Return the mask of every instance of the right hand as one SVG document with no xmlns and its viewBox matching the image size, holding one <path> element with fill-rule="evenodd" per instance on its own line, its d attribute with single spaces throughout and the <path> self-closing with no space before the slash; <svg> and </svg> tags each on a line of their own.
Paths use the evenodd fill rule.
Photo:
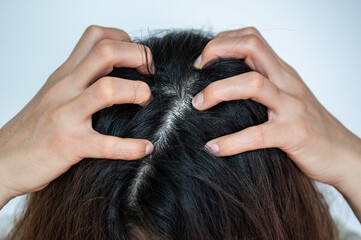
<svg viewBox="0 0 361 240">
<path fill-rule="evenodd" d="M 145 58 L 144 48 L 137 44 L 132 43 L 127 33 L 117 29 L 91 26 L 84 33 L 67 61 L 52 74 L 38 93 L 19 113 L 0 130 L 0 209 L 12 198 L 26 193 L 40 190 L 66 171 L 73 165 L 84 158 L 100 158 L 130 160 L 142 158 L 153 150 L 153 146 L 150 141 L 143 139 L 125 139 L 100 134 L 92 128 L 92 114 L 99 110 L 114 104 L 129 103 L 145 105 L 150 101 L 151 93 L 149 86 L 144 82 L 104 76 L 112 71 L 113 67 L 123 67 L 136 68 L 140 73 L 148 74 L 147 62 L 152 63 L 152 56 L 150 50 L 146 47 L 148 62 Z"/>
</svg>

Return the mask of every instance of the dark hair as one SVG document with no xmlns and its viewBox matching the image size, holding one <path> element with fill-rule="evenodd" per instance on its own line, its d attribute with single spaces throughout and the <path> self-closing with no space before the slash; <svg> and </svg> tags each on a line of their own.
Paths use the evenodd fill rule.
<svg viewBox="0 0 361 240">
<path fill-rule="evenodd" d="M 275 148 L 255 150 L 228 157 L 216 157 L 208 153 L 204 148 L 205 143 L 214 138 L 241 130 L 267 121 L 267 109 L 262 105 L 251 100 L 240 100 L 221 103 L 203 112 L 193 108 L 191 103 L 192 97 L 212 82 L 251 71 L 242 59 L 218 59 L 201 70 L 193 68 L 193 62 L 212 37 L 203 33 L 194 31 L 177 32 L 173 31 L 161 37 L 152 37 L 140 43 L 149 46 L 152 52 L 156 70 L 153 76 L 140 75 L 135 69 L 117 68 L 109 75 L 130 79 L 142 80 L 150 86 L 154 98 L 146 107 L 130 104 L 115 105 L 93 114 L 93 127 L 100 133 L 128 138 L 143 138 L 151 140 L 156 148 L 152 154 L 140 160 L 128 161 L 101 159 L 84 159 L 41 191 L 31 194 L 26 210 L 12 232 L 11 239 L 187 239 L 216 239 L 336 239 L 336 229 L 323 197 L 316 189 L 312 181 L 301 172 L 283 151 Z"/>
</svg>

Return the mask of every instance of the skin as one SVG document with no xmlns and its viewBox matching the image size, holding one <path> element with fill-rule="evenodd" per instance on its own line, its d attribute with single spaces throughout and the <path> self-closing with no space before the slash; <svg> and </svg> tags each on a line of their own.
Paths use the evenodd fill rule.
<svg viewBox="0 0 361 240">
<path fill-rule="evenodd" d="M 211 83 L 194 98 L 192 103 L 195 108 L 201 111 L 208 109 L 220 102 L 241 99 L 251 99 L 268 107 L 268 115 L 269 119 L 266 123 L 250 127 L 241 131 L 217 138 L 208 142 L 205 147 L 210 152 L 218 156 L 228 156 L 255 149 L 276 147 L 282 149 L 308 177 L 314 180 L 329 184 L 337 188 L 343 195 L 353 209 L 357 217 L 361 222 L 361 139 L 356 136 L 348 130 L 333 116 L 323 107 L 311 92 L 294 69 L 277 56 L 258 31 L 252 27 L 237 30 L 224 32 L 219 34 L 207 44 L 200 56 L 196 60 L 194 66 L 200 69 L 210 61 L 216 58 L 242 58 L 254 71 Z"/>
<path fill-rule="evenodd" d="M 131 43 L 129 36 L 121 30 L 91 26 L 85 32 L 67 61 L 54 72 L 30 103 L 0 130 L 0 209 L 12 198 L 23 194 L 40 190 L 75 164 L 85 157 L 129 160 L 141 158 L 153 150 L 152 144 L 144 139 L 125 139 L 101 135 L 92 129 L 91 115 L 102 108 L 115 104 L 132 103 L 144 106 L 151 100 L 151 93 L 148 85 L 143 82 L 107 77 L 103 77 L 115 67 L 131 67 L 146 75 L 150 72 L 145 68 L 146 60 L 141 45 Z M 349 131 L 320 104 L 294 69 L 278 57 L 255 28 L 246 28 L 240 30 L 224 32 L 217 35 L 206 47 L 195 63 L 195 67 L 202 68 L 206 63 L 215 58 L 244 58 L 246 62 L 254 71 L 212 83 L 193 99 L 193 106 L 201 111 L 205 110 L 223 101 L 239 99 L 251 99 L 261 103 L 268 107 L 269 119 L 266 123 L 248 128 L 242 131 L 215 139 L 207 143 L 206 149 L 219 156 L 226 156 L 261 148 L 277 147 L 285 151 L 306 175 L 315 180 L 335 186 L 345 197 L 357 216 L 361 221 L 361 190 L 359 184 L 361 180 L 361 140 Z M 148 48 L 148 61 L 152 64 L 152 56 Z"/>
<path fill-rule="evenodd" d="M 125 139 L 100 134 L 92 128 L 91 115 L 99 110 L 114 104 L 132 103 L 144 106 L 151 100 L 151 92 L 149 87 L 145 82 L 104 76 L 112 71 L 113 67 L 125 67 L 136 68 L 140 73 L 147 74 L 151 73 L 146 68 L 146 60 L 143 46 L 132 43 L 127 33 L 121 30 L 96 26 L 90 26 L 84 33 L 67 61 L 55 71 L 36 95 L 16 116 L 0 129 L 0 209 L 11 199 L 17 196 L 42 189 L 72 166 L 84 158 L 98 158 L 132 160 L 141 158 L 152 152 L 153 146 L 150 141 L 143 139 Z M 146 46 L 148 62 L 152 64 L 152 56 L 150 51 Z"/>
</svg>

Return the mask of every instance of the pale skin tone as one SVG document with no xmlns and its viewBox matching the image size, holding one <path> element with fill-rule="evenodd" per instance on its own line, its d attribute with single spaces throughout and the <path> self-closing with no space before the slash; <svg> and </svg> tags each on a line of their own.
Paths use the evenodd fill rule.
<svg viewBox="0 0 361 240">
<path fill-rule="evenodd" d="M 121 30 L 92 26 L 87 29 L 67 61 L 51 75 L 41 90 L 27 106 L 0 130 L 0 205 L 1 209 L 12 197 L 39 190 L 85 157 L 131 160 L 143 157 L 153 150 L 151 143 L 144 139 L 124 139 L 102 135 L 94 131 L 91 126 L 91 115 L 102 108 L 115 104 L 132 103 L 144 106 L 151 100 L 151 93 L 148 84 L 137 81 L 104 77 L 114 67 L 132 67 L 144 74 L 149 73 L 145 67 L 146 59 L 139 45 L 131 43 L 129 36 Z M 312 179 L 335 186 L 346 198 L 359 220 L 361 219 L 361 140 L 349 131 L 322 106 L 303 82 L 295 70 L 279 58 L 254 27 L 220 33 L 211 40 L 195 63 L 195 67 L 202 68 L 206 63 L 215 58 L 243 58 L 254 71 L 212 83 L 193 99 L 193 106 L 201 111 L 205 110 L 223 101 L 242 99 L 251 99 L 267 106 L 269 119 L 266 123 L 248 129 L 212 140 L 205 145 L 209 151 L 219 156 L 226 156 L 261 148 L 277 147 L 285 151 L 303 172 Z M 148 62 L 153 62 L 148 48 Z"/>
<path fill-rule="evenodd" d="M 244 130 L 209 141 L 205 146 L 208 150 L 218 156 L 228 156 L 255 149 L 277 147 L 284 151 L 309 178 L 332 185 L 342 193 L 361 222 L 361 140 L 347 129 L 321 105 L 302 80 L 295 70 L 277 56 L 258 31 L 251 27 L 245 29 L 223 32 L 219 34 L 209 42 L 195 62 L 195 67 L 201 68 L 208 62 L 216 58 L 243 58 L 253 71 L 226 79 L 219 80 L 210 84 L 193 99 L 194 108 L 203 111 L 223 101 L 242 99 L 251 99 L 268 107 L 268 115 L 269 119 L 266 123 L 248 128 Z"/>
<path fill-rule="evenodd" d="M 92 114 L 103 108 L 116 104 L 127 103 L 132 103 L 144 106 L 151 100 L 151 92 L 149 86 L 143 82 L 110 77 L 103 77 L 115 67 L 126 67 L 135 68 L 143 74 L 150 74 L 146 67 L 144 47 L 132 43 L 127 33 L 117 29 L 91 26 L 84 33 L 67 61 L 52 74 L 38 93 L 19 113 L 0 130 L 0 207 L 4 206 L 13 197 L 43 189 L 50 182 L 65 172 L 73 165 L 86 157 L 131 160 L 138 159 L 148 154 L 154 149 L 150 141 L 143 139 L 123 139 L 116 137 L 103 135 L 93 130 L 91 118 Z M 147 47 L 148 62 L 152 64 L 152 55 Z"/>
</svg>

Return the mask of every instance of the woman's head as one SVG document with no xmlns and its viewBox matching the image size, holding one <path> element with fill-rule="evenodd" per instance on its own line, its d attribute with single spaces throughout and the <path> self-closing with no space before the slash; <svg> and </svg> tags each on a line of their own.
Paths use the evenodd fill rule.
<svg viewBox="0 0 361 240">
<path fill-rule="evenodd" d="M 13 238 L 18 239 L 203 239 L 332 239 L 336 237 L 333 223 L 324 200 L 307 177 L 301 173 L 285 153 L 278 149 L 261 149 L 227 157 L 214 157 L 203 148 L 207 141 L 267 121 L 267 108 L 251 100 L 223 102 L 206 111 L 199 111 L 192 107 L 191 101 L 195 94 L 214 81 L 251 71 L 241 59 L 224 59 L 216 60 L 201 70 L 193 69 L 193 62 L 210 39 L 207 35 L 193 31 L 183 32 L 172 32 L 161 37 L 154 37 L 140 42 L 151 49 L 155 66 L 155 74 L 150 76 L 139 74 L 135 69 L 117 68 L 109 75 L 123 78 L 144 81 L 151 87 L 153 100 L 145 107 L 130 104 L 116 105 L 100 111 L 93 115 L 93 128 L 101 133 L 126 138 L 143 138 L 151 140 L 154 145 L 154 152 L 145 158 L 134 161 L 125 161 L 101 159 L 84 159 L 41 191 L 31 194 L 25 214 L 13 231 Z"/>
</svg>

